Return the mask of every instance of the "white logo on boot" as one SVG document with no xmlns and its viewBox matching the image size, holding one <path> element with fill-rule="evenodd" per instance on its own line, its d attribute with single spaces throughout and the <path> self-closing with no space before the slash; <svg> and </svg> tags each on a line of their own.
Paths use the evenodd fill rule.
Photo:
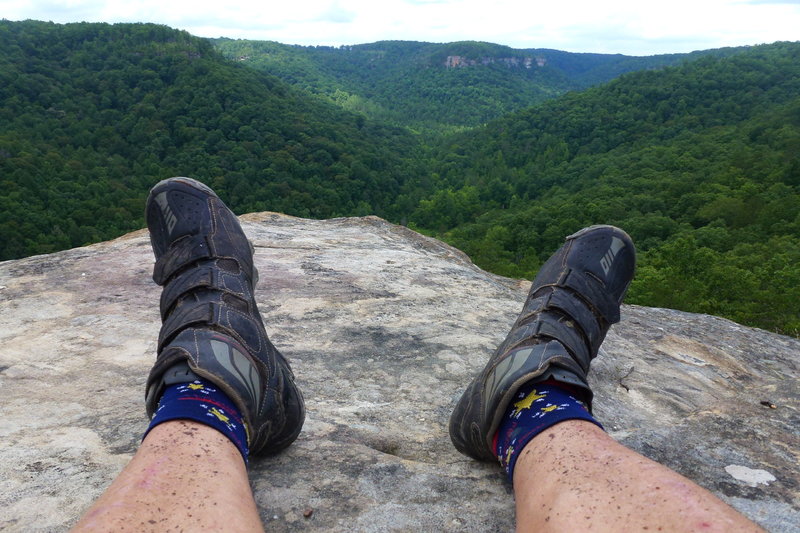
<svg viewBox="0 0 800 533">
<path fill-rule="evenodd" d="M 171 234 L 174 228 L 177 223 L 177 218 L 172 211 L 167 201 L 166 196 L 166 192 L 162 192 L 156 196 L 155 200 L 161 209 L 162 215 L 166 224 L 168 234 Z"/>
<path fill-rule="evenodd" d="M 624 247 L 624 243 L 620 239 L 616 237 L 612 237 L 612 241 L 610 247 L 601 259 L 600 263 L 605 275 L 608 275 L 608 273 L 618 252 Z"/>
</svg>

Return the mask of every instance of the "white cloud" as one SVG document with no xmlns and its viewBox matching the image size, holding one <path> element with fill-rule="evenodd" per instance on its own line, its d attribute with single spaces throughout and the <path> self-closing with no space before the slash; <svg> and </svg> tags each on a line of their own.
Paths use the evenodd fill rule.
<svg viewBox="0 0 800 533">
<path fill-rule="evenodd" d="M 389 39 L 447 42 L 459 40 L 482 40 L 522 48 L 543 47 L 574 51 L 637 54 L 680 52 L 716 47 L 800 39 L 800 0 L 675 0 L 657 3 L 628 0 L 541 2 L 526 0 L 404 0 L 297 0 L 267 3 L 244 0 L 226 5 L 216 0 L 128 0 L 28 0 L 0 0 L 0 17 L 15 20 L 29 18 L 59 22 L 82 21 L 122 22 L 127 21 L 155 22 L 186 30 L 198 36 L 261 39 L 300 44 L 354 44 Z"/>
<path fill-rule="evenodd" d="M 321 14 L 318 20 L 325 22 L 339 23 L 340 24 L 354 22 L 357 16 L 355 12 L 341 6 L 339 2 L 332 2 L 328 8 Z"/>
<path fill-rule="evenodd" d="M 757 5 L 760 4 L 783 4 L 796 5 L 800 5 L 800 0 L 744 0 L 744 3 Z"/>
</svg>

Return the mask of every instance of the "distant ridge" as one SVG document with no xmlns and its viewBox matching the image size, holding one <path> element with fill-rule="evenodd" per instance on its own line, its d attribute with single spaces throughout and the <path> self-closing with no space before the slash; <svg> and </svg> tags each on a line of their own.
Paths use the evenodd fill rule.
<svg viewBox="0 0 800 533">
<path fill-rule="evenodd" d="M 491 43 L 468 41 L 440 44 L 409 41 L 388 41 L 336 47 L 287 45 L 269 41 L 213 39 L 214 46 L 226 57 L 279 77 L 288 83 L 367 116 L 424 131 L 444 131 L 478 125 L 511 112 L 520 110 L 571 91 L 607 82 L 623 73 L 675 65 L 707 55 L 723 56 L 735 53 L 742 48 L 731 48 L 690 53 L 637 57 L 614 54 L 573 53 L 547 49 L 516 49 Z"/>
</svg>

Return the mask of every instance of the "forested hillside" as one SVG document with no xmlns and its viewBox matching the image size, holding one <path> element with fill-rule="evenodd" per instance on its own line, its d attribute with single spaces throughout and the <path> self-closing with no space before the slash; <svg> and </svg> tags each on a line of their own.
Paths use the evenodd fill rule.
<svg viewBox="0 0 800 533">
<path fill-rule="evenodd" d="M 274 78 L 223 59 L 207 41 L 167 27 L 145 24 L 67 24 L 0 21 L 0 260 L 43 253 L 111 238 L 143 226 L 143 202 L 149 188 L 158 180 L 173 175 L 188 175 L 202 179 L 218 189 L 238 213 L 265 210 L 318 218 L 374 213 L 386 216 L 409 173 L 416 172 L 416 141 L 404 130 L 379 125 L 308 96 Z"/>
<path fill-rule="evenodd" d="M 630 294 L 631 302 L 710 313 L 796 335 L 800 329 L 800 43 L 779 44 L 756 47 L 724 59 L 704 58 L 679 68 L 632 73 L 601 87 L 570 95 L 499 120 L 482 129 L 448 139 L 435 154 L 433 193 L 410 217 L 419 227 L 432 229 L 469 254 L 480 266 L 501 274 L 529 277 L 566 234 L 592 223 L 619 224 L 633 236 L 642 253 L 638 273 Z"/>
<path fill-rule="evenodd" d="M 800 336 L 800 43 L 787 43 L 700 53 L 685 57 L 630 58 L 549 51 L 542 67 L 524 66 L 531 53 L 483 43 L 452 43 L 431 49 L 427 43 L 378 43 L 345 49 L 305 48 L 263 43 L 263 56 L 279 56 L 257 65 L 255 47 L 247 60 L 225 59 L 210 42 L 167 27 L 145 24 L 67 24 L 0 21 L 0 261 L 106 240 L 143 226 L 143 203 L 149 187 L 166 176 L 189 175 L 208 182 L 238 213 L 267 210 L 314 218 L 375 214 L 442 238 L 467 252 L 480 266 L 499 274 L 529 278 L 568 233 L 595 222 L 617 224 L 632 234 L 641 252 L 638 273 L 630 292 L 629 302 L 710 313 L 776 331 Z M 528 99 L 541 103 L 471 129 L 466 129 Z M 604 85 L 554 96 L 620 73 L 633 65 L 648 69 L 623 75 Z M 413 135 L 407 126 L 424 127 L 427 135 Z M 441 132 L 460 128 L 466 131 L 446 136 Z M 250 46 L 249 41 L 217 41 Z M 531 92 L 517 90 L 522 80 Z M 518 68 L 519 80 L 507 74 Z"/>
<path fill-rule="evenodd" d="M 388 41 L 343 47 L 311 46 L 295 46 L 266 41 L 215 39 L 214 43 L 217 49 L 230 59 L 277 76 L 291 84 L 366 116 L 419 131 L 440 133 L 474 126 L 558 96 L 570 90 L 580 89 L 608 81 L 625 72 L 664 67 L 711 53 L 721 55 L 733 53 L 734 49 L 643 57 L 602 54 L 579 54 L 546 49 L 517 49 L 483 42 L 463 42 L 440 44 L 406 41 Z"/>
</svg>

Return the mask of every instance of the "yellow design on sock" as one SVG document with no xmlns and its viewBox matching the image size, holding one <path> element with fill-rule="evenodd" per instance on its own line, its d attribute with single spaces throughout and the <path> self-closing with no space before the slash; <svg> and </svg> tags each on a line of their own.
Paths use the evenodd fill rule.
<svg viewBox="0 0 800 533">
<path fill-rule="evenodd" d="M 546 397 L 545 395 L 538 394 L 536 390 L 534 389 L 523 399 L 515 403 L 514 407 L 517 412 L 520 412 L 524 409 L 530 409 L 534 401 Z"/>
<path fill-rule="evenodd" d="M 215 416 L 221 421 L 227 424 L 229 422 L 229 418 L 214 407 L 209 410 L 209 412 Z"/>
</svg>

